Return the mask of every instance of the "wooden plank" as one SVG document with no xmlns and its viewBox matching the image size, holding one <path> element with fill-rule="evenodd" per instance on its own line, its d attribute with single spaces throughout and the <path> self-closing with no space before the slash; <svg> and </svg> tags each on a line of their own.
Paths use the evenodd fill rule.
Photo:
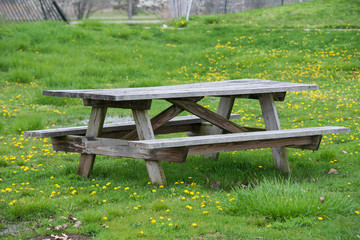
<svg viewBox="0 0 360 240">
<path fill-rule="evenodd" d="M 50 137 L 56 137 L 70 135 L 86 135 L 87 126 L 82 126 L 80 127 L 74 127 L 64 128 L 50 129 L 30 131 L 26 131 L 23 135 L 26 137 L 37 137 L 41 138 Z M 174 130 L 177 126 L 198 124 L 205 121 L 197 116 L 182 116 L 180 117 L 176 117 L 172 119 L 168 122 L 163 125 L 164 128 L 159 128 L 159 132 L 163 133 L 167 132 L 166 127 L 172 128 Z M 128 132 L 135 129 L 135 122 L 131 121 L 127 122 L 112 124 L 108 124 L 104 125 L 102 131 L 102 135 L 107 133 L 116 132 Z M 230 119 L 237 119 L 241 116 L 237 114 L 232 114 Z M 171 130 L 167 131 L 171 134 Z M 184 131 L 189 131 L 188 129 Z"/>
<path fill-rule="evenodd" d="M 190 146 L 174 147 L 159 146 L 159 148 L 145 149 L 137 147 L 132 141 L 108 139 L 102 138 L 92 138 L 77 136 L 68 136 L 52 138 L 53 149 L 56 151 L 75 152 L 87 154 L 111 156 L 116 157 L 139 158 L 151 160 L 177 162 L 185 162 L 187 154 L 191 155 L 204 154 L 219 152 L 235 151 L 251 149 L 267 148 L 284 146 L 289 147 L 295 147 L 305 149 L 316 150 L 319 144 L 321 137 L 316 135 L 311 136 L 293 137 L 289 137 L 266 139 L 262 139 L 263 135 L 257 135 L 258 140 L 243 138 L 238 141 L 226 142 L 212 141 L 214 143 L 204 142 L 198 139 L 198 143 Z M 157 142 L 162 140 L 153 140 Z"/>
<path fill-rule="evenodd" d="M 285 100 L 286 92 L 275 92 L 277 93 L 273 93 L 274 97 L 274 100 L 277 101 L 283 101 Z M 259 98 L 259 94 L 248 94 L 246 95 L 234 96 L 232 97 L 239 98 L 243 98 L 254 99 L 258 100 Z"/>
<path fill-rule="evenodd" d="M 103 124 L 105 119 L 107 108 L 101 107 L 103 108 L 93 107 L 91 113 L 90 117 L 86 134 L 87 137 L 96 137 L 100 135 Z M 81 154 L 78 167 L 77 174 L 87 178 L 90 174 L 93 168 L 93 167 L 95 160 L 96 155 L 82 154 Z"/>
<path fill-rule="evenodd" d="M 221 97 L 219 103 L 218 107 L 217 112 L 218 115 L 223 117 L 227 119 L 229 119 L 234 103 L 235 98 L 231 97 Z M 210 135 L 224 134 L 224 129 L 218 127 L 214 125 L 211 129 L 210 131 Z M 213 153 L 209 154 L 207 154 L 206 153 L 205 158 L 211 159 L 209 158 L 216 159 L 217 159 L 219 155 L 219 153 Z"/>
<path fill-rule="evenodd" d="M 51 90 L 43 91 L 43 95 L 50 96 L 80 98 L 116 101 L 143 100 L 177 98 L 199 97 L 208 96 L 238 96 L 242 95 L 272 93 L 292 91 L 299 91 L 314 90 L 318 89 L 318 86 L 313 84 L 306 84 L 282 82 L 256 79 L 240 79 L 236 80 L 190 84 L 166 86 L 139 88 L 102 89 L 76 90 Z"/>
<path fill-rule="evenodd" d="M 154 131 L 155 131 L 169 121 L 184 111 L 183 109 L 175 105 L 172 105 L 154 117 L 150 120 L 153 132 Z M 123 139 L 134 140 L 138 139 L 137 132 L 136 128 L 134 130 L 124 136 Z M 196 102 L 202 99 L 203 98 L 190 98 L 189 101 L 192 101 Z"/>
<path fill-rule="evenodd" d="M 101 100 L 87 99 L 83 99 L 84 106 L 103 107 L 130 109 L 149 110 L 151 106 L 151 100 L 147 100 L 129 101 L 107 101 Z"/>
<path fill-rule="evenodd" d="M 189 155 L 208 154 L 222 152 L 236 151 L 252 149 L 270 148 L 279 147 L 293 147 L 300 148 L 304 149 L 307 147 L 313 149 L 313 143 L 318 139 L 317 136 L 308 136 L 306 137 L 300 137 L 276 139 L 264 140 L 247 141 L 239 142 L 223 143 L 209 144 L 193 146 L 189 147 Z"/>
<path fill-rule="evenodd" d="M 223 129 L 233 133 L 241 132 L 245 132 L 247 130 L 246 129 L 239 126 L 225 118 L 216 114 L 213 112 L 193 102 L 185 100 L 171 99 L 165 99 L 168 101 L 172 103 L 201 118 Z"/>
<path fill-rule="evenodd" d="M 70 136 L 55 137 L 51 138 L 52 142 L 53 148 L 56 151 L 75 152 L 85 154 L 110 156 L 115 157 L 122 157 L 133 158 L 162 161 L 177 162 L 181 163 L 185 162 L 188 151 L 188 148 L 184 147 L 176 148 L 171 148 L 164 150 L 152 150 L 137 148 L 128 145 L 128 141 L 122 140 L 118 140 L 102 138 L 91 138 L 79 136 L 69 135 Z"/>
<path fill-rule="evenodd" d="M 236 133 L 216 135 L 208 135 L 191 137 L 175 138 L 170 138 L 150 140 L 132 141 L 129 142 L 132 146 L 137 147 L 144 149 L 156 149 L 176 147 L 184 147 L 200 145 L 211 144 L 224 143 L 241 142 L 262 140 L 281 139 L 314 136 L 329 134 L 344 133 L 350 132 L 350 128 L 344 127 L 328 126 L 326 127 L 298 128 L 299 129 L 274 130 L 255 132 L 250 132 Z"/>
<path fill-rule="evenodd" d="M 134 118 L 136 125 L 137 132 L 139 139 L 149 140 L 151 139 L 155 139 L 150 120 L 147 110 L 132 110 Z M 157 184 L 161 185 L 166 186 L 166 180 L 164 172 L 160 161 L 144 160 L 146 161 L 146 165 L 150 179 L 153 184 Z"/>
<path fill-rule="evenodd" d="M 273 95 L 271 94 L 264 94 L 259 96 L 259 99 L 265 124 L 267 130 L 279 130 L 281 129 L 275 104 Z M 276 168 L 285 173 L 290 173 L 290 168 L 288 159 L 285 147 L 279 147 L 275 148 L 271 148 L 272 152 L 273 158 Z"/>
<path fill-rule="evenodd" d="M 153 118 L 151 120 L 152 131 L 154 131 L 170 120 L 178 115 L 182 112 L 183 112 L 183 109 L 175 105 L 173 105 L 168 108 Z M 137 130 L 135 129 L 123 137 L 124 139 L 133 140 L 138 139 Z"/>
</svg>

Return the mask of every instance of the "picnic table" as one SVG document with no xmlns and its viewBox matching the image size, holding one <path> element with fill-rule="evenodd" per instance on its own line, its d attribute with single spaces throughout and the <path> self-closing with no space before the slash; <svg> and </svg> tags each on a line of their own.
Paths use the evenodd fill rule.
<svg viewBox="0 0 360 240">
<path fill-rule="evenodd" d="M 324 127 L 301 128 L 281 130 L 279 119 L 275 105 L 275 101 L 284 101 L 286 92 L 293 91 L 305 91 L 319 89 L 318 85 L 294 83 L 255 79 L 240 79 L 215 82 L 207 82 L 179 85 L 133 88 L 74 90 L 49 90 L 43 91 L 43 95 L 57 97 L 82 98 L 84 105 L 92 107 L 88 126 L 41 130 L 24 132 L 24 136 L 33 137 L 50 137 L 55 151 L 76 152 L 81 153 L 77 174 L 88 177 L 92 171 L 96 155 L 144 159 L 150 179 L 153 184 L 166 185 L 165 175 L 162 167 L 161 161 L 180 162 L 185 162 L 187 155 L 204 154 L 208 157 L 217 158 L 219 152 L 234 151 L 250 149 L 271 148 L 274 162 L 277 169 L 288 174 L 290 170 L 286 147 L 292 147 L 313 150 L 318 150 L 322 135 L 327 134 L 350 132 L 350 128 L 330 126 Z M 235 98 L 243 98 L 259 100 L 266 129 L 240 126 L 229 120 L 238 116 L 231 114 Z M 131 109 L 134 121 L 126 123 L 104 124 L 107 108 L 116 108 Z M 148 111 L 155 99 L 163 100 L 168 102 L 172 105 L 151 119 Z M 216 113 L 202 106 L 198 102 L 205 97 L 220 97 L 219 104 Z M 190 137 L 155 139 L 156 134 L 178 133 L 179 132 L 192 132 Z M 182 111 L 186 111 L 194 115 L 177 117 Z"/>
</svg>

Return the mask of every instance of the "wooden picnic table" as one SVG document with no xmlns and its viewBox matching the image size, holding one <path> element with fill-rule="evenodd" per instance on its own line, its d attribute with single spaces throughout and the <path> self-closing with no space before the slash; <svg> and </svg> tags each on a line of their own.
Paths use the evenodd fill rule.
<svg viewBox="0 0 360 240">
<path fill-rule="evenodd" d="M 197 83 L 180 85 L 134 88 L 74 90 L 51 90 L 43 91 L 44 95 L 57 97 L 82 98 L 84 105 L 92 107 L 88 127 L 77 127 L 31 131 L 25 132 L 24 136 L 41 137 L 51 137 L 54 150 L 81 153 L 80 160 L 77 173 L 85 177 L 89 176 L 93 168 L 96 155 L 137 158 L 145 159 L 148 173 L 152 183 L 166 185 L 165 175 L 161 165 L 161 161 L 185 162 L 187 155 L 204 154 L 208 157 L 217 158 L 219 152 L 264 148 L 271 148 L 275 166 L 283 172 L 290 172 L 289 163 L 285 147 L 294 147 L 304 149 L 317 150 L 323 134 L 342 133 L 351 131 L 345 127 L 318 127 L 281 130 L 280 124 L 276 108 L 275 101 L 284 101 L 286 92 L 314 90 L 318 89 L 318 85 L 283 82 L 255 79 L 239 79 L 226 81 Z M 266 129 L 240 126 L 231 121 L 231 112 L 236 98 L 245 98 L 259 100 Z M 103 125 L 108 108 L 120 108 L 132 110 L 134 122 Z M 166 100 L 172 105 L 151 119 L 148 112 L 154 99 Z M 201 99 L 208 96 L 220 98 L 218 108 L 216 113 L 198 104 Z M 155 134 L 175 133 L 177 132 L 193 132 L 191 137 L 155 139 Z M 191 112 L 195 116 L 176 117 L 184 111 Z M 211 124 L 205 125 L 205 121 Z"/>
</svg>

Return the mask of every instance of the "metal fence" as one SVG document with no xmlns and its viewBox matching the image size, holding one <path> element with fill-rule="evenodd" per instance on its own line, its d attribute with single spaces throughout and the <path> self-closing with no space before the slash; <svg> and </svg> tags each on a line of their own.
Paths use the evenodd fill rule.
<svg viewBox="0 0 360 240">
<path fill-rule="evenodd" d="M 191 15 L 198 15 L 221 14 L 239 12 L 249 10 L 261 8 L 267 8 L 290 4 L 301 2 L 310 1 L 312 0 L 216 0 L 218 1 L 210 0 L 168 0 L 169 10 L 170 10 L 171 18 L 178 18 L 186 15 L 190 12 Z"/>
<path fill-rule="evenodd" d="M 66 17 L 58 5 L 56 1 L 46 0 L 0 0 L 0 21 L 11 22 L 15 22 L 40 21 L 45 20 L 64 21 L 68 22 Z"/>
</svg>

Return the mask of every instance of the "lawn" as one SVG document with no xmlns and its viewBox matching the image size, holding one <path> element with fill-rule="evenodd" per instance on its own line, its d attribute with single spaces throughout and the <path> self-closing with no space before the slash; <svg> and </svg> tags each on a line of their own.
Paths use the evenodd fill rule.
<svg viewBox="0 0 360 240">
<path fill-rule="evenodd" d="M 360 131 L 360 68 L 360 5 L 358 1 L 317 0 L 306 3 L 225 15 L 193 17 L 189 22 L 181 19 L 168 22 L 169 28 L 164 29 L 157 25 L 143 25 L 105 24 L 94 21 L 85 21 L 81 24 L 71 25 L 55 22 L 0 24 L 0 228 L 0 239 L 39 239 L 62 234 L 80 238 L 111 239 L 356 239 L 360 232 L 360 171 L 359 167 Z M 320 90 L 288 93 L 284 102 L 276 102 L 282 128 L 329 126 L 343 126 L 352 128 L 350 133 L 324 136 L 318 152 L 287 149 L 292 173 L 286 176 L 276 170 L 269 149 L 222 153 L 218 161 L 210 161 L 201 156 L 190 156 L 184 164 L 163 163 L 168 186 L 155 186 L 149 183 L 144 161 L 139 159 L 124 159 L 98 156 L 91 177 L 86 179 L 76 175 L 79 154 L 52 151 L 50 139 L 26 138 L 21 135 L 23 131 L 41 129 L 85 125 L 91 108 L 84 108 L 80 99 L 53 98 L 42 96 L 42 89 L 80 89 L 154 86 L 233 79 L 256 78 L 291 82 L 319 84 Z M 245 126 L 264 127 L 259 104 L 255 100 L 236 99 L 233 113 L 242 115 L 235 122 Z M 107 122 L 129 119 L 130 111 L 111 108 Z M 217 100 L 207 97 L 201 103 L 211 109 L 217 109 Z M 169 105 L 158 102 L 149 114 L 153 116 Z"/>
</svg>

